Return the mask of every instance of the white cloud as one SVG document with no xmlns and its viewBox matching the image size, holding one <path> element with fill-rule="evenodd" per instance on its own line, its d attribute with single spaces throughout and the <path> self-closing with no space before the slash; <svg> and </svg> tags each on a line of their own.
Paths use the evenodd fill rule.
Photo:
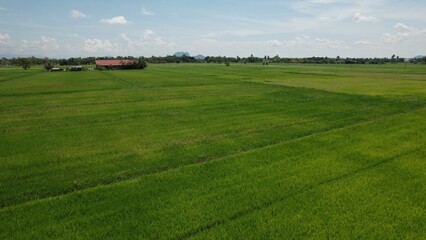
<svg viewBox="0 0 426 240">
<path fill-rule="evenodd" d="M 120 33 L 120 38 L 124 39 L 124 40 L 129 42 L 130 41 L 131 41 L 129 37 L 124 33 L 122 33 L 121 35 Z"/>
<path fill-rule="evenodd" d="M 380 21 L 380 19 L 376 17 L 372 16 L 367 16 L 363 15 L 360 13 L 356 13 L 354 14 L 352 19 L 356 22 L 376 22 Z"/>
<path fill-rule="evenodd" d="M 343 41 L 333 40 L 317 38 L 315 38 L 315 42 L 314 45 L 317 45 L 320 49 L 324 48 L 339 49 L 344 49 L 348 48 Z"/>
<path fill-rule="evenodd" d="M 84 40 L 85 38 L 79 34 L 75 33 L 70 34 L 69 36 L 77 39 Z"/>
<path fill-rule="evenodd" d="M 55 53 L 60 52 L 57 50 L 61 49 L 61 45 L 58 42 L 56 38 L 46 36 L 42 36 L 38 39 L 30 40 L 23 39 L 18 41 L 15 41 L 9 45 L 9 50 L 12 54 L 13 53 L 39 54 L 42 55 L 49 53 Z"/>
<path fill-rule="evenodd" d="M 383 34 L 382 38 L 385 42 L 390 43 L 395 43 L 400 42 L 406 40 L 421 38 L 426 38 L 426 29 L 419 29 L 412 27 L 406 25 L 402 23 L 398 23 L 393 27 L 399 31 L 394 34 L 387 33 Z"/>
<path fill-rule="evenodd" d="M 229 20 L 242 22 L 246 25 L 249 24 L 263 30 L 249 29 L 245 29 L 233 31 L 218 32 L 223 35 L 225 33 L 228 35 L 234 36 L 238 34 L 240 36 L 250 36 L 259 35 L 267 33 L 278 33 L 300 31 L 304 31 L 312 28 L 317 27 L 321 24 L 317 19 L 303 18 L 292 18 L 284 20 L 272 19 L 257 19 L 252 17 L 248 18 L 242 17 L 228 17 Z M 204 37 L 216 37 L 212 34 L 202 36 Z"/>
<path fill-rule="evenodd" d="M 141 11 L 141 14 L 145 16 L 152 16 L 157 15 L 155 13 L 150 11 L 143 7 Z"/>
<path fill-rule="evenodd" d="M 155 42 L 159 44 L 160 45 L 164 43 L 163 39 L 156 34 L 153 30 L 145 30 L 142 35 L 144 40 L 149 41 Z"/>
<path fill-rule="evenodd" d="M 267 41 L 267 44 L 272 47 L 279 47 L 284 45 L 281 41 L 277 40 L 269 40 L 271 41 Z"/>
<path fill-rule="evenodd" d="M 358 45 L 369 45 L 373 44 L 369 41 L 365 40 L 358 40 L 360 41 L 356 41 L 355 44 Z"/>
<path fill-rule="evenodd" d="M 115 44 L 111 43 L 111 41 L 109 40 L 100 40 L 95 38 L 93 39 L 87 39 L 84 41 L 84 45 L 83 49 L 85 52 L 92 53 L 102 53 L 107 54 L 114 53 L 118 51 L 118 46 Z"/>
<path fill-rule="evenodd" d="M 302 35 L 292 40 L 284 42 L 287 47 L 296 47 L 308 49 L 345 49 L 349 47 L 345 46 L 345 42 L 341 41 L 325 39 L 317 38 L 313 38 L 309 36 L 305 35 Z"/>
<path fill-rule="evenodd" d="M 118 16 L 108 19 L 103 19 L 99 22 L 108 24 L 113 25 L 117 24 L 124 25 L 131 23 L 123 16 Z"/>
<path fill-rule="evenodd" d="M 395 28 L 403 31 L 407 31 L 411 29 L 411 28 L 406 25 L 402 23 L 398 23 L 393 27 Z"/>
<path fill-rule="evenodd" d="M 235 41 L 215 39 L 203 38 L 198 38 L 200 39 L 195 39 L 189 43 L 184 43 L 178 46 L 179 48 L 194 54 L 212 55 L 217 56 L 217 55 L 226 56 L 248 56 L 249 54 L 253 54 L 257 56 L 263 56 L 270 53 L 268 52 L 270 51 L 265 51 L 265 41 L 245 41 L 237 40 Z M 276 53 L 275 49 L 270 50 L 271 54 Z M 249 49 L 249 51 L 246 50 Z"/>
<path fill-rule="evenodd" d="M 162 55 L 172 54 L 176 49 L 176 44 L 172 41 L 167 40 L 160 36 L 152 30 L 148 29 L 148 30 L 143 31 L 141 35 L 137 38 L 133 38 L 124 33 L 120 34 L 119 37 L 122 41 L 121 40 L 120 46 L 122 47 L 122 51 L 127 52 L 134 55 L 139 53 L 139 54 L 148 56 L 149 55 L 153 55 L 164 54 Z"/>
<path fill-rule="evenodd" d="M 87 15 L 77 10 L 74 9 L 70 11 L 70 14 L 71 18 L 86 18 L 87 16 Z"/>
<path fill-rule="evenodd" d="M 20 45 L 19 46 L 18 52 L 19 51 L 21 53 L 23 52 L 30 47 L 30 42 L 27 40 L 22 40 Z"/>
<path fill-rule="evenodd" d="M 41 36 L 41 39 L 39 40 L 34 41 L 32 45 L 37 50 L 47 51 L 54 50 L 59 48 L 59 46 L 56 39 L 51 37 Z"/>
<path fill-rule="evenodd" d="M 127 42 L 129 48 L 132 48 L 137 44 L 129 38 L 125 33 L 121 33 L 123 34 L 120 34 L 120 38 L 122 39 L 126 42 Z"/>
<path fill-rule="evenodd" d="M 7 44 L 9 42 L 10 38 L 10 36 L 6 33 L 0 33 L 0 44 Z"/>
<path fill-rule="evenodd" d="M 176 47 L 174 42 L 170 42 L 165 40 L 154 32 L 155 31 L 151 30 L 147 29 L 149 30 L 145 30 L 142 35 L 142 40 L 143 40 L 145 44 L 149 44 L 158 46 L 162 46 L 172 48 Z"/>
</svg>

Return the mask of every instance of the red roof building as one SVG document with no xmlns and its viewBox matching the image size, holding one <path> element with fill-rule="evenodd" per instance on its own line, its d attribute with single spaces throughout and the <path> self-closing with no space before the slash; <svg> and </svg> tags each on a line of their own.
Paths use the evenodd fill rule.
<svg viewBox="0 0 426 240">
<path fill-rule="evenodd" d="M 132 63 L 135 61 L 133 60 L 124 59 L 122 60 L 97 60 L 95 61 L 97 66 L 108 67 L 120 67 L 127 64 Z"/>
</svg>

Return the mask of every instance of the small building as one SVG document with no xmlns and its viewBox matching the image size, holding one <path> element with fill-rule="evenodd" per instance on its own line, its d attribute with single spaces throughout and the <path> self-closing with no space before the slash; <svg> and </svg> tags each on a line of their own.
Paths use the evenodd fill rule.
<svg viewBox="0 0 426 240">
<path fill-rule="evenodd" d="M 124 59 L 122 60 L 96 60 L 96 67 L 98 68 L 100 67 L 110 69 L 123 69 L 124 67 L 124 65 L 130 64 L 135 62 L 135 60 L 132 60 Z"/>
<path fill-rule="evenodd" d="M 69 69 L 69 71 L 82 71 L 83 69 L 83 67 L 81 66 L 70 66 Z"/>
</svg>

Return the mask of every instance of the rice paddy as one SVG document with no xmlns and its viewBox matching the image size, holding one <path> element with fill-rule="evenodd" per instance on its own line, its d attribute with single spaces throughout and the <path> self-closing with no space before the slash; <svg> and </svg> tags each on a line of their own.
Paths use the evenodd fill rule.
<svg viewBox="0 0 426 240">
<path fill-rule="evenodd" d="M 149 66 L 146 70 L 75 72 L 45 72 L 37 67 L 27 71 L 10 67 L 0 69 L 0 238 L 5 239 L 301 239 L 422 239 L 426 234 L 426 65 L 397 64 L 377 65 L 262 65 L 238 64 L 229 66 L 210 64 L 166 64 Z"/>
</svg>

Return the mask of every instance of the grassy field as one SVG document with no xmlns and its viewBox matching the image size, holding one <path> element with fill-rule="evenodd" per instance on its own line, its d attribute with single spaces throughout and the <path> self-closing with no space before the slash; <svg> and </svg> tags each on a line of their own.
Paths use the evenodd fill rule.
<svg viewBox="0 0 426 240">
<path fill-rule="evenodd" d="M 425 239 L 426 228 L 426 66 L 397 64 L 381 65 L 246 65 L 172 64 L 166 65 L 151 65 L 144 71 L 48 72 L 35 68 L 28 71 L 10 67 L 0 69 L 0 239 L 6 239 L 259 239 Z"/>
</svg>

